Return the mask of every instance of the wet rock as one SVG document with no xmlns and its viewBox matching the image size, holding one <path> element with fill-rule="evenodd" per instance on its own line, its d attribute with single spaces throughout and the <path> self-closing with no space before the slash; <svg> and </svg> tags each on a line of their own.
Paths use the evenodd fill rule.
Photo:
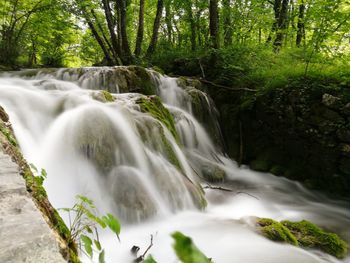
<svg viewBox="0 0 350 263">
<path fill-rule="evenodd" d="M 350 116 L 350 103 L 348 103 L 343 107 L 342 111 L 344 115 L 345 113 L 346 116 Z"/>
<path fill-rule="evenodd" d="M 340 144 L 340 150 L 343 154 L 344 155 L 350 157 L 350 144 Z"/>
<path fill-rule="evenodd" d="M 349 158 L 342 158 L 340 161 L 339 170 L 343 173 L 348 174 L 346 175 L 350 175 L 350 162 Z"/>
<path fill-rule="evenodd" d="M 3 122 L 7 122 L 9 121 L 9 117 L 7 113 L 6 113 L 4 109 L 0 104 L 0 118 Z"/>
<path fill-rule="evenodd" d="M 350 130 L 348 129 L 341 129 L 337 131 L 337 135 L 338 139 L 342 141 L 343 142 L 350 142 Z"/>
<path fill-rule="evenodd" d="M 325 93 L 322 97 L 322 103 L 327 107 L 333 109 L 339 109 L 343 106 L 342 103 L 341 99 L 338 97 Z"/>
<path fill-rule="evenodd" d="M 222 181 L 225 179 L 226 175 L 225 171 L 219 167 L 214 165 L 210 165 L 206 164 L 208 165 L 203 165 L 201 171 L 204 178 L 210 182 L 217 182 Z"/>
<path fill-rule="evenodd" d="M 75 123 L 75 130 L 74 145 L 83 155 L 94 163 L 98 169 L 104 173 L 108 173 L 116 163 L 115 152 L 118 141 L 118 132 L 113 125 L 111 121 L 102 110 L 92 109 L 85 111 L 84 115 Z M 119 140 L 120 143 L 126 140 Z"/>
<path fill-rule="evenodd" d="M 157 210 L 156 205 L 156 201 L 152 199 L 151 194 L 144 186 L 142 183 L 142 179 L 135 168 L 128 167 L 124 166 L 119 166 L 121 167 L 114 168 L 110 173 L 108 177 L 108 186 L 113 197 L 113 201 L 114 201 L 117 208 L 118 214 L 122 219 L 127 220 L 127 222 L 137 222 L 155 215 Z"/>
</svg>

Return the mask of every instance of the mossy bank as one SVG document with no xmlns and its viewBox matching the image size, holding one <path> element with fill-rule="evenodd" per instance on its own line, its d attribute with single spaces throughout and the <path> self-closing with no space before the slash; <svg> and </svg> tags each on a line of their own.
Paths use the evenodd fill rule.
<svg viewBox="0 0 350 263">
<path fill-rule="evenodd" d="M 60 251 L 64 258 L 69 262 L 80 262 L 77 256 L 77 249 L 76 244 L 72 241 L 69 230 L 58 213 L 49 202 L 46 192 L 39 177 L 34 176 L 29 166 L 21 153 L 11 127 L 8 116 L 2 107 L 0 105 L 0 149 L 11 157 L 12 160 L 17 164 L 20 169 L 20 173 L 25 180 L 27 190 L 31 196 L 34 202 L 53 231 L 56 233 L 57 241 L 60 247 Z"/>
</svg>

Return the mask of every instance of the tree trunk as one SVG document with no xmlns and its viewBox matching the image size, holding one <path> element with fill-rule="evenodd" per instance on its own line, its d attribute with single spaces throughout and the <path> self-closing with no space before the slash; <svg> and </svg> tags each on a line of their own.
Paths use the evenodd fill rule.
<svg viewBox="0 0 350 263">
<path fill-rule="evenodd" d="M 147 50 L 146 57 L 150 57 L 154 52 L 155 51 L 158 39 L 158 37 L 160 25 L 164 3 L 164 1 L 162 0 L 158 0 L 156 16 L 154 22 L 153 31 L 151 39 L 151 41 Z"/>
<path fill-rule="evenodd" d="M 104 11 L 110 36 L 113 49 L 113 53 L 115 57 L 115 60 L 118 60 L 121 55 L 117 38 L 115 31 L 115 26 L 113 22 L 113 18 L 110 6 L 110 4 L 109 0 L 102 0 L 103 6 Z"/>
<path fill-rule="evenodd" d="M 304 38 L 305 34 L 304 16 L 305 14 L 305 5 L 304 0 L 302 0 L 301 4 L 299 6 L 299 11 L 297 27 L 296 45 L 298 47 L 302 46 L 301 45 L 302 39 Z"/>
<path fill-rule="evenodd" d="M 186 4 L 186 9 L 188 17 L 189 22 L 190 22 L 191 40 L 191 49 L 193 52 L 196 48 L 196 26 L 193 14 L 192 7 L 192 3 L 191 1 L 187 1 Z"/>
<path fill-rule="evenodd" d="M 218 4 L 218 0 L 210 0 L 209 12 L 210 20 L 210 26 L 209 24 L 210 34 L 211 44 L 213 48 L 217 49 L 220 47 L 219 34 L 219 23 Z"/>
<path fill-rule="evenodd" d="M 145 2 L 144 0 L 140 0 L 139 9 L 139 13 L 138 28 L 136 41 L 135 52 L 134 52 L 136 57 L 138 57 L 141 55 L 141 51 L 143 39 L 144 31 L 144 6 Z"/>
<path fill-rule="evenodd" d="M 128 64 L 132 63 L 132 56 L 129 44 L 127 33 L 127 27 L 126 18 L 127 14 L 126 9 L 126 0 L 117 0 L 117 4 L 119 5 L 120 13 L 120 30 L 121 36 L 122 52 L 121 57 L 124 64 Z"/>
<path fill-rule="evenodd" d="M 165 20 L 166 24 L 167 38 L 168 43 L 171 44 L 172 42 L 172 31 L 173 33 L 172 25 L 172 21 L 171 4 L 171 0 L 166 0 L 165 5 Z"/>
<path fill-rule="evenodd" d="M 267 42 L 268 43 L 270 43 L 278 27 L 278 21 L 280 16 L 282 0 L 275 0 L 274 3 L 273 10 L 274 8 L 274 21 L 272 25 L 271 31 L 268 37 Z"/>
<path fill-rule="evenodd" d="M 283 38 L 284 40 L 285 33 L 287 26 L 288 14 L 289 0 L 283 0 L 282 3 L 280 10 L 279 17 L 277 25 L 277 29 L 276 36 L 273 46 L 274 46 L 274 50 L 277 52 L 279 51 L 283 43 Z"/>
<path fill-rule="evenodd" d="M 223 15 L 224 33 L 224 45 L 227 46 L 231 45 L 232 43 L 232 34 L 233 36 L 232 27 L 231 6 L 231 0 L 223 0 Z"/>
<path fill-rule="evenodd" d="M 102 50 L 104 54 L 106 60 L 109 65 L 114 65 L 113 60 L 110 55 L 107 48 L 106 47 L 102 39 L 99 35 L 97 31 L 94 26 L 94 25 L 90 19 L 90 18 L 87 17 L 85 18 L 90 29 L 94 37 L 98 43 Z"/>
</svg>

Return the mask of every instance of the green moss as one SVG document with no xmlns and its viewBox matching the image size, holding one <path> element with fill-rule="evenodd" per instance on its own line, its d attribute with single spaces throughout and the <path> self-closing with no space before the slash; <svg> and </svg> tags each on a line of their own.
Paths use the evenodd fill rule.
<svg viewBox="0 0 350 263">
<path fill-rule="evenodd" d="M 347 253 L 348 249 L 347 243 L 341 239 L 338 235 L 331 233 L 326 232 L 314 224 L 310 222 L 305 220 L 298 222 L 284 221 L 278 222 L 274 220 L 266 218 L 259 218 L 257 221 L 257 225 L 260 232 L 266 237 L 274 241 L 285 242 L 296 246 L 300 246 L 304 248 L 318 249 L 324 252 L 334 256 L 338 258 L 344 258 Z"/>
<path fill-rule="evenodd" d="M 153 96 L 146 98 L 144 97 L 137 100 L 136 102 L 140 107 L 141 112 L 148 113 L 165 125 L 174 137 L 177 142 L 179 143 L 179 137 L 175 127 L 175 125 L 173 117 L 169 111 L 164 107 L 159 97 L 157 96 Z"/>
<path fill-rule="evenodd" d="M 152 69 L 153 70 L 161 74 L 165 74 L 163 70 L 159 67 L 157 66 L 153 66 Z"/>
<path fill-rule="evenodd" d="M 0 132 L 4 134 L 4 135 L 11 144 L 16 147 L 17 146 L 17 142 L 15 138 L 12 134 L 11 130 L 8 128 L 2 123 L 0 125 Z"/>
<path fill-rule="evenodd" d="M 160 134 L 162 142 L 162 144 L 164 147 L 165 155 L 166 155 L 168 160 L 174 165 L 178 168 L 178 170 L 182 171 L 182 169 L 179 161 L 177 157 L 173 148 L 170 143 L 167 139 L 164 133 L 163 129 L 161 129 L 161 134 Z"/>
<path fill-rule="evenodd" d="M 145 68 L 137 66 L 129 66 L 128 69 L 129 71 L 134 73 L 137 77 L 132 80 L 134 86 L 136 86 L 139 90 L 140 88 L 140 93 L 144 94 L 145 95 L 155 95 L 156 93 L 156 88 L 155 84 L 152 79 L 151 75 Z"/>
<path fill-rule="evenodd" d="M 282 221 L 281 223 L 291 231 L 297 238 L 300 245 L 307 248 L 319 249 L 338 258 L 344 258 L 348 250 L 346 242 L 342 240 L 339 236 L 333 233 L 326 232 L 314 224 L 308 221 L 305 220 L 298 222 Z"/>
<path fill-rule="evenodd" d="M 275 175 L 282 176 L 284 173 L 285 172 L 285 168 L 279 165 L 275 165 L 270 169 L 270 173 L 271 173 Z"/>
<path fill-rule="evenodd" d="M 102 93 L 104 97 L 107 102 L 114 102 L 115 100 L 111 93 L 105 90 L 102 90 Z"/>
<path fill-rule="evenodd" d="M 259 159 L 255 160 L 250 163 L 251 168 L 254 170 L 258 171 L 265 172 L 269 171 L 270 165 L 267 161 Z"/>
<path fill-rule="evenodd" d="M 263 218 L 258 220 L 258 225 L 260 226 L 260 230 L 263 235 L 268 238 L 274 241 L 284 242 L 297 246 L 298 242 L 295 236 L 290 232 L 288 228 L 287 228 L 282 224 L 278 222 L 271 219 L 265 218 Z"/>
</svg>

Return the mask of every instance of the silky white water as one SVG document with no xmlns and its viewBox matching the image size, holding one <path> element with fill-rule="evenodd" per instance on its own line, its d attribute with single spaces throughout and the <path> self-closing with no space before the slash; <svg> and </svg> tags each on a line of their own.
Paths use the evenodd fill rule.
<svg viewBox="0 0 350 263">
<path fill-rule="evenodd" d="M 172 246 L 171 232 L 180 231 L 192 237 L 197 246 L 214 262 L 221 263 L 289 262 L 293 263 L 330 262 L 340 261 L 318 251 L 309 251 L 270 241 L 255 233 L 249 225 L 250 216 L 273 218 L 279 220 L 299 220 L 306 219 L 338 233 L 350 242 L 350 202 L 330 199 L 319 193 L 307 190 L 298 183 L 268 174 L 254 172 L 245 167 L 240 168 L 222 153 L 220 145 L 214 143 L 204 127 L 194 116 L 190 96 L 187 90 L 178 86 L 176 79 L 165 77 L 152 73 L 157 87 L 157 93 L 173 116 L 180 143 L 163 124 L 149 114 L 141 112 L 137 102 L 143 95 L 130 93 L 119 94 L 118 79 L 112 77 L 120 68 L 85 68 L 5 73 L 0 76 L 0 104 L 8 113 L 21 149 L 29 162 L 46 169 L 48 174 L 45 184 L 50 200 L 56 208 L 73 206 L 77 194 L 88 196 L 93 200 L 101 213 L 111 212 L 122 220 L 121 243 L 110 233 L 101 232 L 107 262 L 132 262 L 131 247 L 137 245 L 144 251 L 150 243 L 150 235 L 154 235 L 153 246 L 149 252 L 159 262 L 177 262 Z M 204 211 L 197 209 L 200 197 L 198 184 L 207 185 L 202 179 L 207 174 L 217 170 L 224 172 L 227 179 L 220 186 L 234 190 L 230 192 L 206 189 L 205 196 L 208 204 Z M 114 92 L 115 102 L 101 102 L 101 94 L 98 90 L 104 88 Z M 215 111 L 209 98 L 203 93 L 204 99 L 211 111 Z M 168 155 L 169 146 L 179 164 L 174 163 Z M 215 124 L 215 115 L 207 117 Z M 350 262 L 349 257 L 342 262 Z M 68 218 L 62 213 L 63 218 Z"/>
</svg>

